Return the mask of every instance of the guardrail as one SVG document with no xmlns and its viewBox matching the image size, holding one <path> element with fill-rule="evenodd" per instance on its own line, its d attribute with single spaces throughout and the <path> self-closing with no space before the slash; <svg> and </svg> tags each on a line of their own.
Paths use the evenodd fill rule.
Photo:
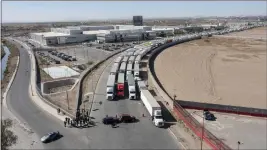
<svg viewBox="0 0 267 150">
<path fill-rule="evenodd" d="M 77 101 L 76 104 L 76 110 L 79 110 L 80 106 L 82 103 L 82 84 L 86 76 L 87 75 L 97 68 L 108 59 L 109 59 L 114 56 L 122 52 L 127 50 L 128 49 L 130 48 L 125 48 L 125 49 L 119 51 L 108 56 L 104 59 L 101 61 L 100 61 L 90 68 L 89 68 L 80 75 L 80 79 L 78 83 L 78 90 L 76 96 Z M 133 47 L 129 47 L 131 48 Z"/>
<path fill-rule="evenodd" d="M 168 95 L 166 91 L 159 81 L 155 73 L 154 66 L 154 61 L 158 54 L 160 53 L 167 48 L 188 41 L 175 41 L 177 42 L 173 42 L 165 44 L 153 50 L 149 58 L 148 63 L 148 73 L 149 77 L 151 77 L 152 82 L 159 93 L 172 107 L 177 116 L 195 133 L 198 137 L 203 138 L 204 141 L 214 149 L 231 149 L 230 147 L 225 144 L 219 139 L 214 135 L 207 130 L 205 128 L 202 135 L 202 126 L 197 120 L 192 117 L 190 113 L 189 113 L 184 109 L 175 101 Z"/>
</svg>

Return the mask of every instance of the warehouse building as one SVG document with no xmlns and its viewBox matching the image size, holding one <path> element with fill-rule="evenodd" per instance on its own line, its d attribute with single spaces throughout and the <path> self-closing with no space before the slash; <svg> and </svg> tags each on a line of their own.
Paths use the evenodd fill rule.
<svg viewBox="0 0 267 150">
<path fill-rule="evenodd" d="M 112 25 L 106 25 L 102 26 L 68 26 L 65 28 L 72 29 L 78 29 L 84 31 L 89 31 L 104 30 L 110 30 L 114 29 L 114 26 Z"/>
<path fill-rule="evenodd" d="M 122 29 L 118 30 L 116 29 L 114 30 L 107 30 L 91 31 L 84 31 L 83 34 L 96 34 L 97 40 L 108 43 L 111 42 L 125 42 L 130 41 L 147 40 L 151 40 L 155 38 L 156 37 L 156 33 L 152 31 L 147 31 L 143 29 Z"/>
<path fill-rule="evenodd" d="M 155 32 L 157 36 L 173 36 L 174 34 L 175 29 L 173 28 L 152 28 L 152 32 L 153 30 Z"/>
<path fill-rule="evenodd" d="M 37 33 L 31 33 L 30 35 L 32 39 L 40 43 L 40 44 L 49 46 L 50 45 L 54 45 L 74 43 L 79 43 L 98 40 L 102 42 L 125 42 L 130 41 L 147 40 L 151 40 L 155 38 L 156 38 L 156 32 L 152 31 L 152 27 L 148 26 L 143 26 L 123 25 L 115 25 L 111 26 L 71 26 L 64 28 L 51 28 L 51 32 Z"/>
<path fill-rule="evenodd" d="M 50 45 L 56 45 L 74 43 L 79 43 L 87 41 L 91 41 L 96 40 L 96 35 L 94 34 L 86 34 L 88 35 L 83 34 L 83 31 L 78 29 L 59 28 L 51 28 L 51 32 L 35 33 L 31 33 L 30 35 L 31 39 L 35 40 L 35 41 L 40 43 L 40 44 L 49 46 Z"/>
</svg>

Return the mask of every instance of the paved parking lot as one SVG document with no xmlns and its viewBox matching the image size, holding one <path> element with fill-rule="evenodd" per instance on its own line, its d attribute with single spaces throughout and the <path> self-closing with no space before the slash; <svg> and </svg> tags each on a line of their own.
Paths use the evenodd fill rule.
<svg viewBox="0 0 267 150">
<path fill-rule="evenodd" d="M 218 120 L 214 121 L 204 121 L 205 125 L 206 128 L 212 133 L 216 136 L 221 139 L 233 149 L 237 149 L 239 145 L 236 143 L 240 140 L 241 144 L 239 147 L 241 149 L 267 149 L 267 133 L 267 119 L 265 118 L 261 118 L 231 114 L 220 113 L 216 112 L 212 112 Z M 203 122 L 202 117 L 203 111 L 197 110 L 188 110 L 201 124 Z"/>
</svg>

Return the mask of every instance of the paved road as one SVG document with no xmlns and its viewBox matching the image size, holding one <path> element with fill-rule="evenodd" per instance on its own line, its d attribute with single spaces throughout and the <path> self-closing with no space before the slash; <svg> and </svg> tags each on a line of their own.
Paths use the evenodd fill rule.
<svg viewBox="0 0 267 150">
<path fill-rule="evenodd" d="M 106 148 L 113 149 L 121 149 L 125 148 L 138 149 L 179 149 L 179 148 L 175 140 L 172 136 L 167 129 L 163 129 L 155 127 L 152 123 L 151 119 L 147 111 L 143 105 L 139 100 L 135 101 L 133 100 L 125 99 L 117 101 L 109 101 L 105 100 L 106 85 L 111 65 L 109 65 L 105 70 L 101 76 L 96 90 L 95 102 L 101 101 L 103 102 L 102 106 L 97 103 L 93 104 L 92 110 L 91 116 L 95 118 L 98 126 L 91 129 L 89 134 L 94 135 L 90 137 L 92 138 L 91 148 L 95 148 L 106 149 Z M 133 115 L 140 119 L 139 123 L 127 124 L 120 124 L 118 128 L 111 128 L 111 126 L 106 126 L 100 123 L 102 118 L 107 115 L 114 116 L 120 113 L 128 113 Z M 143 112 L 146 117 L 142 117 Z"/>
<path fill-rule="evenodd" d="M 26 122 L 39 137 L 51 131 L 58 130 L 64 137 L 52 143 L 44 145 L 44 148 L 54 149 L 79 148 L 88 148 L 88 145 L 86 136 L 79 134 L 83 132 L 78 129 L 68 129 L 63 127 L 63 123 L 58 120 L 52 116 L 49 115 L 33 103 L 29 96 L 29 91 L 28 93 L 29 88 L 30 76 L 29 72 L 31 68 L 30 64 L 29 55 L 25 49 L 20 48 L 20 62 L 17 74 L 11 87 L 7 95 L 7 105 L 11 111 L 17 118 L 23 122 Z"/>
</svg>

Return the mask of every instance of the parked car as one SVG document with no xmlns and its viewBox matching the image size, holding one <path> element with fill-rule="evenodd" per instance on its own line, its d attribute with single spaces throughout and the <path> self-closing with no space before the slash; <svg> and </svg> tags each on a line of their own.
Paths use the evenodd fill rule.
<svg viewBox="0 0 267 150">
<path fill-rule="evenodd" d="M 121 114 L 119 118 L 119 121 L 125 123 L 130 123 L 138 121 L 137 120 L 135 117 L 128 114 Z"/>
<path fill-rule="evenodd" d="M 104 118 L 103 117 L 102 123 L 106 125 L 109 125 L 119 123 L 119 120 L 117 118 L 113 117 L 108 117 L 108 116 Z"/>
<path fill-rule="evenodd" d="M 51 132 L 45 135 L 41 138 L 41 142 L 46 143 L 51 142 L 55 140 L 56 140 L 61 136 L 59 132 L 58 131 L 56 132 Z"/>
<path fill-rule="evenodd" d="M 205 119 L 205 120 L 214 121 L 216 120 L 216 117 L 214 116 L 215 115 L 206 110 L 204 110 L 203 115 Z"/>
</svg>

